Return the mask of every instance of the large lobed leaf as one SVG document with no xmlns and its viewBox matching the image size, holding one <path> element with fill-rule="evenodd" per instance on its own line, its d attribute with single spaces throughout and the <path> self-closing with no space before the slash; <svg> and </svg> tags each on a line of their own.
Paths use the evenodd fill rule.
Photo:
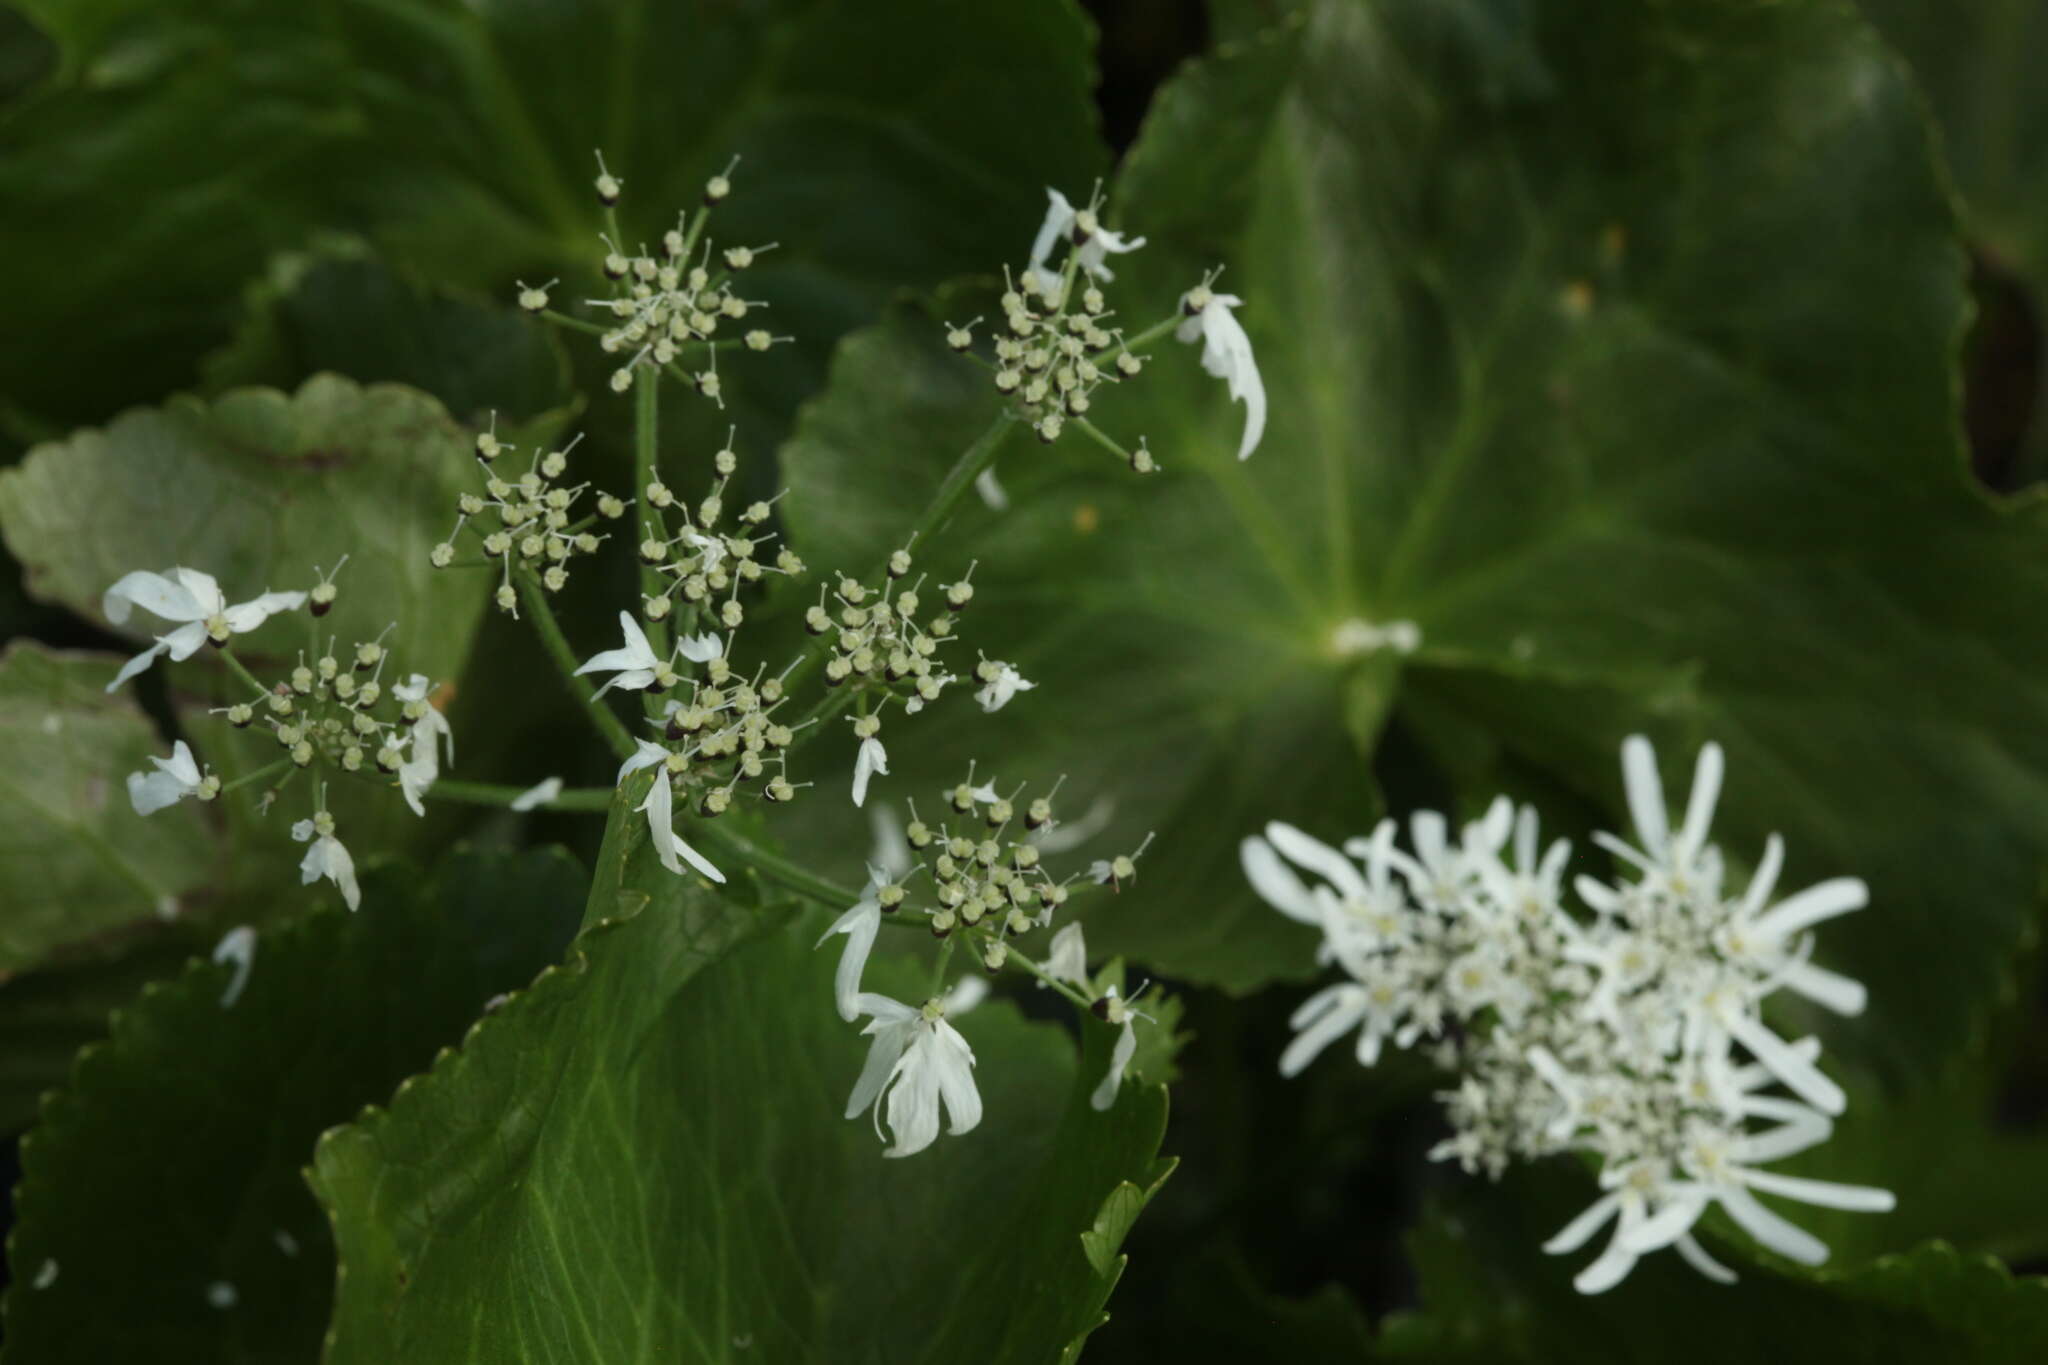
<svg viewBox="0 0 2048 1365">
<path fill-rule="evenodd" d="M 574 930 L 584 890 L 581 870 L 556 850 L 509 855 L 457 852 L 426 877 L 398 867 L 366 875 L 362 911 L 318 913 L 262 933 L 244 992 L 224 1008 L 228 967 L 196 962 L 115 1014 L 109 1039 L 82 1052 L 67 1088 L 48 1097 L 38 1126 L 23 1142 L 1 1360 L 26 1361 L 313 1359 L 326 1330 L 336 1268 L 329 1232 L 301 1179 L 318 1134 L 389 1092 L 465 1029 L 494 995 L 521 987 L 558 955 Z"/>
<path fill-rule="evenodd" d="M 0 882 L 8 887 L 5 913 L 0 915 L 0 986 L 62 945 L 78 946 L 125 925 L 175 915 L 219 872 L 221 849 L 196 803 L 186 803 L 148 818 L 135 815 L 124 784 L 127 772 L 151 772 L 147 759 L 168 754 L 150 721 L 127 697 L 104 694 L 107 663 L 103 656 L 52 652 L 30 641 L 18 641 L 0 656 Z"/>
<path fill-rule="evenodd" d="M 674 877 L 654 865 L 629 797 L 616 804 L 586 929 L 566 963 L 492 1015 L 462 1047 L 392 1101 L 322 1141 L 313 1179 L 333 1218 L 343 1262 L 331 1362 L 470 1356 L 538 1361 L 820 1360 L 1047 1361 L 1079 1345 L 1122 1266 L 1118 1243 L 1165 1170 L 1153 1159 L 1164 1121 L 1164 1090 L 1132 1083 L 1107 1115 L 1087 1106 L 1110 1032 L 1093 1026 L 1080 1070 L 1059 1030 L 1025 1024 L 1008 1005 L 988 1005 L 963 1020 L 988 1112 L 979 1129 L 905 1161 L 886 1161 L 867 1120 L 839 1116 L 866 1045 L 830 1008 L 833 954 L 808 950 L 817 928 L 761 935 L 779 917 Z M 872 968 L 871 984 L 917 999 L 908 965 Z"/>
<path fill-rule="evenodd" d="M 2048 842 L 2048 538 L 2040 505 L 1996 505 L 1967 484 L 1956 437 L 1951 362 L 1964 308 L 1951 214 L 1914 96 L 1876 35 L 1836 3 L 1510 6 L 1473 0 L 1323 0 L 1280 34 L 1226 48 L 1164 89 L 1118 183 L 1114 221 L 1153 240 L 1119 266 L 1110 301 L 1136 327 L 1169 308 L 1204 266 L 1226 262 L 1272 398 L 1266 443 L 1246 464 L 1233 460 L 1242 414 L 1186 352 L 1164 355 L 1090 414 L 1129 441 L 1144 432 L 1168 472 L 1140 482 L 1075 437 L 1049 452 L 1016 437 L 998 461 L 1018 503 L 1007 516 L 965 510 L 933 552 L 983 563 L 969 639 L 1042 683 L 998 717 L 933 718 L 925 745 L 891 750 L 900 790 L 953 779 L 969 753 L 1111 784 L 1123 805 L 1112 837 L 1162 831 L 1139 880 L 1089 934 L 1160 969 L 1240 989 L 1311 968 L 1306 935 L 1253 901 L 1235 868 L 1235 838 L 1278 816 L 1332 839 L 1365 829 L 1377 806 L 1363 766 L 1386 719 L 1434 777 L 1397 795 L 1483 802 L 1503 756 L 1558 790 L 1620 813 L 1615 740 L 1648 725 L 1682 773 L 1698 740 L 1719 739 L 1731 756 L 1720 834 L 1740 862 L 1782 830 L 1795 881 L 1852 872 L 1871 881 L 1873 907 L 1824 936 L 1822 958 L 1870 983 L 1870 1020 L 1836 1036 L 1895 1068 L 1925 1070 L 1967 1036 L 2029 919 Z M 908 312 L 850 340 L 787 452 L 798 546 L 820 561 L 869 559 L 909 525 L 964 442 L 994 415 L 981 378 L 937 345 L 934 321 Z M 1413 659 L 1339 657 L 1334 628 L 1351 617 L 1418 622 L 1424 643 Z"/>
</svg>

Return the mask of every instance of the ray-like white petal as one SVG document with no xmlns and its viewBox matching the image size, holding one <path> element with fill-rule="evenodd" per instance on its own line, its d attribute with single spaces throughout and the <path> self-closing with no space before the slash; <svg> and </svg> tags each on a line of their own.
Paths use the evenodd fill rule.
<svg viewBox="0 0 2048 1365">
<path fill-rule="evenodd" d="M 887 775 L 888 771 L 886 750 L 877 737 L 871 736 L 862 740 L 857 755 L 852 784 L 852 801 L 857 807 L 863 805 L 871 777 L 877 774 Z"/>
<path fill-rule="evenodd" d="M 879 929 L 881 914 L 878 902 L 870 894 L 839 916 L 822 935 L 815 946 L 820 946 L 834 934 L 844 934 L 847 940 L 835 973 L 835 1003 L 842 1020 L 851 1022 L 858 1016 L 861 976 Z"/>
<path fill-rule="evenodd" d="M 102 613 L 111 624 L 121 625 L 126 623 L 134 606 L 139 606 L 166 621 L 187 622 L 198 620 L 207 614 L 186 587 L 166 575 L 136 570 L 125 575 L 107 590 L 102 599 Z"/>
<path fill-rule="evenodd" d="M 1100 1112 L 1113 1107 L 1127 1067 L 1135 1052 L 1136 1042 L 1134 1023 L 1127 1017 L 1113 1047 L 1109 1069 L 1091 1096 L 1091 1107 Z"/>
</svg>

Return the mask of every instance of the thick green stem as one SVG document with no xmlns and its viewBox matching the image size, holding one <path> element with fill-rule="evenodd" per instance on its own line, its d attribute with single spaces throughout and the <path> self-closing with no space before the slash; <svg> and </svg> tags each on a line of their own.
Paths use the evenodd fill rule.
<svg viewBox="0 0 2048 1365">
<path fill-rule="evenodd" d="M 837 911 L 848 909 L 859 900 L 858 894 L 830 880 L 817 875 L 716 822 L 699 820 L 689 825 L 689 836 L 694 843 L 720 851 L 746 864 L 766 879 L 814 900 L 828 908 Z"/>
<path fill-rule="evenodd" d="M 566 639 L 539 583 L 526 573 L 517 574 L 518 591 L 529 621 L 539 636 L 544 648 L 582 704 L 587 715 L 619 757 L 629 757 L 638 750 L 635 740 L 623 722 L 597 697 L 595 688 L 586 678 L 575 675 L 579 662 Z"/>
<path fill-rule="evenodd" d="M 975 442 L 960 455 L 945 477 L 936 495 L 916 524 L 904 548 L 914 552 L 949 516 L 969 486 L 990 466 L 1002 440 L 1015 418 L 1006 408 Z"/>
<path fill-rule="evenodd" d="M 508 807 L 528 789 L 507 785 L 439 779 L 424 793 L 427 799 L 473 804 Z M 532 809 L 568 811 L 603 812 L 608 810 L 614 795 L 611 789 L 566 789 L 553 798 L 537 803 Z"/>
</svg>

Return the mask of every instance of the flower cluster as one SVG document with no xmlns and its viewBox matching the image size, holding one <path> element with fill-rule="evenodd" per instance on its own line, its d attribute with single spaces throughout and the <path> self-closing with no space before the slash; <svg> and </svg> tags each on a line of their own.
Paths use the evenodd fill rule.
<svg viewBox="0 0 2048 1365">
<path fill-rule="evenodd" d="M 332 570 L 305 592 L 267 592 L 244 604 L 228 607 L 215 579 L 200 570 L 177 567 L 160 574 L 140 571 L 127 574 L 108 590 L 102 605 L 110 622 L 124 623 L 135 605 L 180 625 L 122 668 L 109 690 L 148 667 L 161 652 L 183 661 L 207 641 L 218 648 L 247 692 L 246 698 L 214 710 L 236 728 L 259 727 L 270 734 L 284 754 L 277 762 L 229 785 L 198 762 L 185 740 L 176 740 L 170 759 L 151 757 L 153 771 L 132 773 L 126 778 L 130 801 L 137 814 L 149 815 L 187 799 L 212 801 L 234 785 L 282 773 L 263 800 L 265 810 L 292 776 L 319 765 L 370 780 L 369 768 L 393 778 L 414 813 L 424 815 L 423 797 L 453 756 L 453 733 L 433 698 L 433 683 L 421 673 L 386 686 L 383 679 L 391 658 L 380 637 L 343 649 L 332 635 L 310 663 L 302 649 L 287 676 L 266 686 L 229 649 L 232 636 L 254 630 L 275 614 L 307 608 L 315 618 L 330 610 L 337 596 Z M 351 910 L 361 901 L 350 855 L 336 836 L 323 785 L 316 782 L 313 814 L 293 827 L 293 838 L 310 846 L 300 868 L 305 884 L 325 877 L 336 885 Z"/>
<path fill-rule="evenodd" d="M 1004 317 L 988 361 L 994 387 L 1047 444 L 1057 440 L 1070 424 L 1124 459 L 1138 473 L 1149 473 L 1158 467 L 1144 439 L 1129 449 L 1098 429 L 1087 417 L 1099 389 L 1136 378 L 1146 366 L 1146 346 L 1171 330 L 1181 342 L 1201 341 L 1206 372 L 1225 380 L 1231 397 L 1247 405 L 1247 420 L 1238 455 L 1245 459 L 1259 443 L 1265 422 L 1265 390 L 1246 334 L 1231 312 L 1242 300 L 1212 291 L 1213 275 L 1183 294 L 1176 314 L 1132 336 L 1118 324 L 1101 286 L 1115 279 L 1106 257 L 1144 247 L 1144 237 L 1129 238 L 1102 225 L 1100 187 L 1084 207 L 1077 207 L 1057 189 L 1048 188 L 1048 209 L 1021 275 L 1007 280 L 1000 302 Z M 961 326 L 948 325 L 947 344 L 963 354 L 974 351 L 977 320 Z M 991 475 L 980 484 L 984 499 L 1000 509 L 1004 500 Z M 1055 250 L 1066 248 L 1058 268 L 1052 266 Z"/>
<path fill-rule="evenodd" d="M 866 961 L 884 923 L 922 923 L 942 942 L 939 980 L 955 947 L 963 942 L 990 974 L 1015 964 L 1120 1029 L 1108 1071 L 1091 1098 L 1097 1110 L 1112 1106 L 1136 1046 L 1134 1021 L 1142 1015 L 1110 984 L 1099 990 L 1088 972 L 1081 926 L 1070 922 L 1053 936 L 1048 961 L 1036 963 L 1017 946 L 1022 936 L 1049 925 L 1077 882 L 1107 884 L 1130 880 L 1143 849 L 1094 864 L 1089 873 L 1055 877 L 1043 863 L 1045 852 L 1062 847 L 1051 802 L 1056 791 L 1025 802 L 1022 787 L 1006 796 L 970 775 L 945 796 L 950 815 L 934 826 L 916 815 L 899 830 L 891 819 L 877 821 L 879 836 L 864 894 L 819 938 L 846 937 L 833 983 L 838 1012 L 849 1023 L 866 1015 L 875 1042 L 848 1104 L 848 1118 L 872 1109 L 879 1133 L 885 1104 L 894 1144 L 884 1154 L 905 1157 L 928 1146 L 937 1136 L 941 1101 L 956 1135 L 973 1128 L 981 1116 L 971 1049 L 947 1021 L 982 999 L 987 985 L 973 976 L 915 1007 L 860 989 Z"/>
<path fill-rule="evenodd" d="M 788 340 L 757 326 L 730 335 L 766 304 L 742 296 L 737 278 L 774 245 L 730 247 L 718 253 L 704 235 L 711 209 L 731 195 L 733 164 L 706 182 L 702 204 L 693 212 L 681 211 L 654 251 L 644 246 L 628 255 L 615 226 L 605 238 L 602 270 L 614 288 L 610 297 L 585 301 L 613 318 L 612 326 L 601 330 L 600 344 L 605 353 L 622 359 L 609 381 L 614 392 L 627 392 L 641 374 L 663 369 L 714 401 L 722 401 L 716 358 L 719 349 L 739 344 L 756 353 Z M 595 191 L 608 213 L 620 201 L 624 184 L 605 169 L 600 155 Z M 519 285 L 518 303 L 529 312 L 547 312 L 549 286 Z M 684 361 L 702 364 L 693 372 L 681 368 Z"/>
<path fill-rule="evenodd" d="M 1428 1038 L 1460 1083 L 1443 1096 L 1454 1132 L 1432 1155 L 1497 1177 L 1511 1160 L 1582 1151 L 1598 1161 L 1603 1196 L 1546 1244 L 1551 1253 L 1574 1252 L 1610 1221 L 1617 1227 L 1604 1252 L 1576 1277 L 1579 1290 L 1595 1294 L 1620 1281 L 1643 1254 L 1670 1245 L 1710 1278 L 1733 1278 L 1692 1236 L 1697 1219 L 1713 1204 L 1770 1250 L 1810 1265 L 1826 1258 L 1826 1246 L 1757 1200 L 1759 1192 L 1833 1208 L 1881 1211 L 1893 1206 L 1886 1191 L 1785 1176 L 1762 1167 L 1826 1140 L 1845 1095 L 1817 1066 L 1818 1040 L 1786 1041 L 1762 1019 L 1763 1000 L 1785 987 L 1845 1015 L 1862 1010 L 1863 987 L 1810 961 L 1813 925 L 1865 905 L 1864 883 L 1841 877 L 1774 900 L 1784 851 L 1774 835 L 1740 893 L 1725 885 L 1724 857 L 1707 836 L 1724 769 L 1718 746 L 1703 749 L 1682 823 L 1672 828 L 1649 742 L 1634 736 L 1622 750 L 1627 798 L 1640 843 L 1595 836 L 1630 872 L 1612 883 L 1581 875 L 1572 885 L 1583 914 L 1566 906 L 1567 842 L 1539 849 L 1535 813 L 1501 801 L 1454 839 L 1441 815 L 1415 816 L 1412 853 L 1395 847 L 1392 821 L 1336 850 L 1283 823 L 1242 844 L 1242 865 L 1255 890 L 1277 909 L 1322 931 L 1321 955 L 1347 978 L 1304 1001 L 1280 1069 L 1291 1076 L 1337 1039 L 1357 1029 L 1356 1056 L 1369 1066 L 1387 1042 L 1403 1048 Z"/>
<path fill-rule="evenodd" d="M 595 554 L 604 539 L 589 528 L 600 518 L 613 521 L 623 516 L 627 505 L 609 494 L 598 495 L 596 516 L 575 517 L 575 506 L 590 485 L 560 483 L 579 437 L 559 450 L 534 450 L 527 469 L 508 480 L 505 459 L 518 453 L 516 447 L 498 440 L 494 416 L 491 429 L 477 435 L 474 452 L 484 475 L 484 495 L 464 491 L 458 498 L 458 518 L 448 538 L 430 551 L 430 563 L 439 570 L 457 564 L 456 541 L 466 529 L 478 543 L 485 564 L 498 563 L 501 580 L 494 599 L 499 609 L 517 617 L 518 598 L 514 575 L 530 579 L 550 594 L 561 591 L 569 581 L 569 563 L 575 556 Z"/>
<path fill-rule="evenodd" d="M 680 607 L 689 620 L 701 619 L 729 631 L 739 628 L 746 616 L 738 595 L 742 584 L 756 584 L 770 573 L 799 578 L 806 572 L 804 562 L 786 546 L 767 557 L 777 538 L 766 526 L 773 513 L 772 501 L 754 501 L 739 509 L 728 507 L 726 495 L 730 478 L 738 469 L 738 457 L 730 443 L 713 456 L 716 479 L 707 495 L 693 505 L 682 499 L 656 475 L 646 486 L 640 559 L 660 578 L 660 591 L 643 594 L 642 609 L 648 621 L 663 621 Z M 672 515 L 679 525 L 671 534 L 666 523 Z"/>
</svg>

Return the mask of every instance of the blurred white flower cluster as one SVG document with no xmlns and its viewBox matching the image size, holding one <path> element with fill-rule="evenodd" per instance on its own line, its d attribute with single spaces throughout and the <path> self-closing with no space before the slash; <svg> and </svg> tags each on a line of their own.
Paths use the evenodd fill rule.
<svg viewBox="0 0 2048 1365">
<path fill-rule="evenodd" d="M 1638 842 L 1595 836 L 1628 872 L 1613 882 L 1580 875 L 1572 885 L 1581 913 L 1566 904 L 1567 841 L 1540 848 L 1535 811 L 1501 800 L 1454 839 L 1443 816 L 1425 811 L 1411 820 L 1412 850 L 1396 848 L 1394 821 L 1336 850 L 1283 823 L 1241 844 L 1242 865 L 1255 890 L 1279 911 L 1322 931 L 1321 958 L 1346 976 L 1302 1003 L 1280 1069 L 1293 1076 L 1338 1038 L 1357 1030 L 1357 1058 L 1370 1066 L 1388 1041 L 1401 1048 L 1429 1039 L 1438 1061 L 1461 1077 L 1443 1096 L 1454 1133 L 1431 1154 L 1497 1178 L 1510 1161 L 1578 1151 L 1597 1162 L 1602 1196 L 1544 1246 L 1553 1253 L 1575 1252 L 1611 1221 L 1616 1228 L 1604 1251 L 1575 1278 L 1580 1291 L 1595 1294 L 1620 1282 L 1643 1254 L 1668 1246 L 1715 1280 L 1734 1278 L 1693 1237 L 1696 1222 L 1712 1204 L 1769 1250 L 1809 1265 L 1825 1260 L 1827 1247 L 1756 1198 L 1761 1193 L 1831 1208 L 1882 1211 L 1893 1206 L 1889 1192 L 1781 1175 L 1762 1168 L 1827 1139 L 1844 1092 L 1818 1068 L 1818 1040 L 1785 1041 L 1763 1018 L 1763 1001 L 1786 988 L 1845 1015 L 1863 1009 L 1863 987 L 1810 961 L 1813 925 L 1866 904 L 1863 882 L 1839 877 L 1777 900 L 1783 846 L 1773 835 L 1744 888 L 1727 886 L 1723 855 L 1707 838 L 1724 771 L 1719 747 L 1704 747 L 1682 821 L 1673 829 L 1650 743 L 1634 736 L 1623 747 L 1624 779 Z"/>
</svg>

